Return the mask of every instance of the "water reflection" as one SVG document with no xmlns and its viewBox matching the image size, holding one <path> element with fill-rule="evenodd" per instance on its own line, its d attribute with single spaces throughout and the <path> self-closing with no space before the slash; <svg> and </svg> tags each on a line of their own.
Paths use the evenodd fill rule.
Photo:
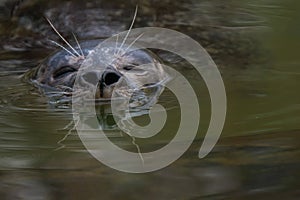
<svg viewBox="0 0 300 200">
<path fill-rule="evenodd" d="M 25 197 L 61 198 L 62 196 L 66 199 L 89 198 L 97 198 L 100 194 L 103 199 L 115 198 L 136 199 L 142 196 L 146 199 L 195 198 L 209 197 L 216 198 L 252 198 L 256 197 L 267 198 L 275 194 L 279 195 L 283 192 L 291 197 L 295 196 L 297 180 L 290 178 L 297 173 L 299 166 L 296 159 L 299 155 L 299 134 L 295 132 L 281 134 L 270 134 L 266 136 L 236 137 L 221 140 L 214 152 L 201 161 L 197 159 L 198 142 L 194 144 L 189 154 L 179 160 L 169 167 L 153 173 L 136 175 L 120 173 L 108 168 L 104 167 L 87 154 L 79 151 L 71 153 L 70 151 L 54 152 L 48 158 L 36 165 L 34 171 L 24 169 L 2 172 L 1 184 L 2 192 L 6 197 L 13 197 L 21 195 Z"/>
</svg>

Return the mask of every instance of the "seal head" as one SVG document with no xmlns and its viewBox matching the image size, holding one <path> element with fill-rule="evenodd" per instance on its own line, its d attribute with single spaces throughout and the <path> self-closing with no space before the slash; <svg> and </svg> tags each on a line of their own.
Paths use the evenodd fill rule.
<svg viewBox="0 0 300 200">
<path fill-rule="evenodd" d="M 103 98 L 108 99 L 112 97 L 112 93 L 117 84 L 120 89 L 118 91 L 120 96 L 128 96 L 133 95 L 128 90 L 141 92 L 147 89 L 156 88 L 161 83 L 168 79 L 168 75 L 162 67 L 160 59 L 150 51 L 145 49 L 135 49 L 124 45 L 119 54 L 114 54 L 116 51 L 115 44 L 111 44 L 107 50 L 108 47 L 101 49 L 113 57 L 113 61 L 108 64 L 94 64 L 93 70 L 81 75 L 82 75 L 81 80 L 89 82 L 97 82 L 97 87 L 96 98 Z M 72 88 L 79 70 L 83 63 L 87 61 L 87 58 L 94 59 L 92 58 L 112 59 L 98 55 L 94 50 L 101 41 L 88 41 L 80 44 L 81 48 L 82 49 L 76 48 L 77 51 L 82 51 L 82 56 L 75 56 L 69 53 L 70 49 L 58 51 L 46 59 L 35 69 L 29 73 L 30 80 L 47 93 L 47 91 L 68 92 L 72 93 Z M 126 83 L 126 88 L 124 85 L 124 80 Z"/>
</svg>

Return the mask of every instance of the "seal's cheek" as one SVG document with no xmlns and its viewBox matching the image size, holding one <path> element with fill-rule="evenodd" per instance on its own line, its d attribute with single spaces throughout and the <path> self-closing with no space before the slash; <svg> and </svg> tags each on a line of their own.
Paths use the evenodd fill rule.
<svg viewBox="0 0 300 200">
<path fill-rule="evenodd" d="M 46 84 L 50 79 L 49 73 L 47 69 L 47 65 L 46 65 L 43 63 L 39 65 L 37 69 L 36 69 L 34 73 L 33 78 L 34 79 L 38 82 L 42 84 Z"/>
</svg>

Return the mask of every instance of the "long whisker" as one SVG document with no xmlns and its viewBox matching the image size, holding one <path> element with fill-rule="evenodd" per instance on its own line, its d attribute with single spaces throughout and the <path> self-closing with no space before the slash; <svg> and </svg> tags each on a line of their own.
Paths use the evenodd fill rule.
<svg viewBox="0 0 300 200">
<path fill-rule="evenodd" d="M 48 18 L 46 16 L 46 19 L 50 25 L 53 29 L 64 42 L 70 47 L 77 56 L 80 56 L 80 54 L 71 46 L 69 42 L 67 42 L 67 41 L 57 30 Z"/>
<path fill-rule="evenodd" d="M 72 34 L 76 42 L 81 54 L 84 59 L 85 56 L 84 55 L 81 47 L 75 34 L 73 32 Z"/>
<path fill-rule="evenodd" d="M 133 26 L 137 15 L 138 6 L 137 4 L 135 11 L 133 19 L 128 31 L 127 32 L 127 33 L 124 39 L 123 40 L 122 44 L 121 45 L 118 50 L 117 54 L 119 54 L 119 53 L 125 42 L 127 38 L 128 37 L 131 30 Z"/>
<path fill-rule="evenodd" d="M 75 58 L 78 57 L 70 51 L 60 44 L 52 40 L 48 40 L 51 42 L 60 47 L 64 50 L 70 54 Z"/>
<path fill-rule="evenodd" d="M 128 49 L 131 48 L 134 43 L 144 35 L 144 33 L 141 33 L 138 37 L 134 39 L 128 47 L 127 47 L 122 55 L 125 55 L 123 54 L 127 53 Z"/>
<path fill-rule="evenodd" d="M 122 55 L 114 54 L 116 57 L 113 61 L 112 63 L 120 57 L 121 57 L 128 52 L 128 49 L 139 39 L 145 34 L 143 33 L 141 33 L 138 37 L 133 40 L 135 41 L 132 41 L 130 45 L 127 47 Z M 134 66 L 138 66 L 140 65 L 129 64 L 128 65 Z"/>
</svg>

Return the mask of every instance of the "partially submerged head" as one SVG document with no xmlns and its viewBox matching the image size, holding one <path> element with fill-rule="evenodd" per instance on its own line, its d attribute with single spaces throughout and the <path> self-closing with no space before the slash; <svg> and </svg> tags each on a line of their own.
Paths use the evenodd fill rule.
<svg viewBox="0 0 300 200">
<path fill-rule="evenodd" d="M 88 82 L 93 82 L 93 84 L 97 84 L 97 88 L 95 96 L 97 98 L 111 98 L 113 91 L 118 84 L 119 89 L 120 89 L 118 95 L 129 96 L 133 94 L 125 90 L 127 89 L 139 91 L 156 86 L 168 79 L 168 75 L 164 70 L 158 57 L 148 50 L 142 49 L 135 49 L 129 46 L 123 46 L 117 54 L 116 51 L 115 44 L 110 44 L 106 45 L 106 54 L 108 53 L 111 55 L 99 55 L 100 52 L 95 51 L 95 47 L 102 41 L 89 41 L 81 43 L 82 55 L 78 56 L 72 55 L 65 50 L 59 51 L 50 56 L 39 65 L 30 78 L 40 87 L 46 91 L 48 89 L 60 91 L 67 91 L 71 93 L 77 75 L 80 75 L 79 79 Z M 84 62 L 91 57 L 93 60 L 93 56 L 101 60 L 110 59 L 108 64 L 108 61 L 96 62 L 93 67 L 93 70 L 89 70 L 85 73 L 78 74 L 78 72 L 82 66 L 85 66 Z M 124 86 L 124 81 L 126 82 L 127 86 Z"/>
</svg>

